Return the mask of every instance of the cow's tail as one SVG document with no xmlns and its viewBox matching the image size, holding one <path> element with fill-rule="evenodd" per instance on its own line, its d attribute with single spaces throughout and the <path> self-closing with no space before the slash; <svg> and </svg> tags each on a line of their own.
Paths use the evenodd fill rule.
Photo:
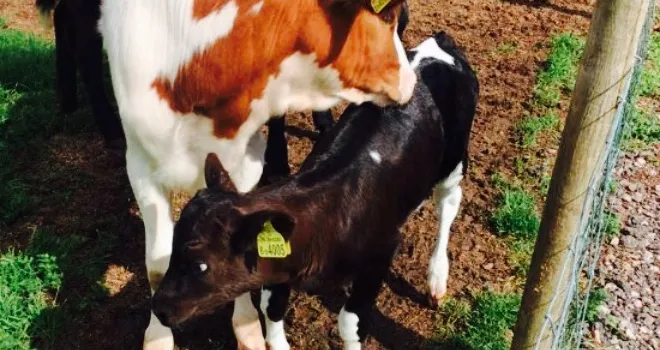
<svg viewBox="0 0 660 350">
<path fill-rule="evenodd" d="M 42 25 L 52 29 L 53 23 L 53 18 L 51 14 L 57 5 L 61 0 L 36 0 L 35 4 L 39 12 L 41 20 Z"/>
</svg>

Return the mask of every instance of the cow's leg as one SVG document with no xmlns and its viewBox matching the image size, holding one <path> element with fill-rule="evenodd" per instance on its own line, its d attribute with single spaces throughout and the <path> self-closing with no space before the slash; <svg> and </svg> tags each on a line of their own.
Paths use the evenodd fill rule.
<svg viewBox="0 0 660 350">
<path fill-rule="evenodd" d="M 76 30 L 77 40 L 76 59 L 86 91 L 90 101 L 96 125 L 103 136 L 108 147 L 115 148 L 123 148 L 124 134 L 120 120 L 110 103 L 106 94 L 103 77 L 103 47 L 102 39 L 96 28 L 96 21 L 99 17 L 99 6 L 94 0 L 76 5 L 78 6 L 70 11 L 77 11 Z"/>
<path fill-rule="evenodd" d="M 268 131 L 267 144 L 264 157 L 265 159 L 265 165 L 263 171 L 261 184 L 269 184 L 289 175 L 290 173 L 290 168 L 288 162 L 288 156 L 287 143 L 285 135 L 285 116 L 271 118 L 267 124 L 268 126 Z"/>
<path fill-rule="evenodd" d="M 462 190 L 460 186 L 460 182 L 463 177 L 463 164 L 459 163 L 458 165 L 450 175 L 435 186 L 433 195 L 436 205 L 439 228 L 438 236 L 434 251 L 430 260 L 428 277 L 431 296 L 437 301 L 445 295 L 447 283 L 449 267 L 449 260 L 447 254 L 447 250 L 450 228 L 457 215 L 462 197 Z"/>
<path fill-rule="evenodd" d="M 289 350 L 290 346 L 286 338 L 283 319 L 287 309 L 290 292 L 289 286 L 281 283 L 280 285 L 266 286 L 262 289 L 260 307 L 264 315 L 266 324 L 266 341 L 271 350 Z"/>
<path fill-rule="evenodd" d="M 261 328 L 258 312 L 251 300 L 249 291 L 235 299 L 234 305 L 234 309 L 232 317 L 232 323 L 234 334 L 237 340 L 239 350 L 266 350 L 265 340 Z"/>
<path fill-rule="evenodd" d="M 331 129 L 334 125 L 334 121 L 333 116 L 330 110 L 325 111 L 313 111 L 312 114 L 313 122 L 317 131 L 318 131 L 321 136 Z"/>
<path fill-rule="evenodd" d="M 371 314 L 377 297 L 389 267 L 390 256 L 389 258 L 371 262 L 369 269 L 357 275 L 352 287 L 352 291 L 346 303 L 342 308 L 338 316 L 338 329 L 344 345 L 344 350 L 359 350 L 369 331 Z"/>
<path fill-rule="evenodd" d="M 75 57 L 73 53 L 75 49 L 75 34 L 73 28 L 73 22 L 76 18 L 71 18 L 66 5 L 59 3 L 54 10 L 54 19 L 56 50 L 56 90 L 60 111 L 63 113 L 72 113 L 78 108 L 77 101 L 76 66 Z"/>
<path fill-rule="evenodd" d="M 149 167 L 149 159 L 143 153 L 139 146 L 129 143 L 126 155 L 126 165 L 129 180 L 144 222 L 145 236 L 145 260 L 151 295 L 155 292 L 168 267 L 172 248 L 173 228 L 168 191 L 152 179 L 152 171 Z M 162 325 L 152 312 L 150 316 L 150 322 L 145 332 L 143 346 L 144 350 L 171 350 L 174 346 L 173 336 L 170 329 Z"/>
</svg>

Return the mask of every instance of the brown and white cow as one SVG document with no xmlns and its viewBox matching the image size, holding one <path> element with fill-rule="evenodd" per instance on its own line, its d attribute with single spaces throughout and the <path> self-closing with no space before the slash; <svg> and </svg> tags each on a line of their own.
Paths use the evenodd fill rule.
<svg viewBox="0 0 660 350">
<path fill-rule="evenodd" d="M 410 99 L 416 83 L 416 77 L 407 59 L 396 28 L 402 0 L 103 0 L 101 7 L 100 29 L 108 56 L 114 90 L 127 142 L 126 162 L 129 179 L 144 221 L 146 237 L 146 265 L 152 294 L 157 287 L 168 266 L 172 248 L 173 225 L 169 195 L 174 190 L 195 191 L 205 186 L 204 161 L 208 153 L 216 153 L 239 192 L 249 192 L 257 183 L 262 173 L 265 143 L 259 129 L 271 118 L 295 110 L 325 110 L 343 101 L 358 103 L 370 101 L 380 105 L 404 104 Z M 236 299 L 232 322 L 239 344 L 253 349 L 265 347 L 256 310 L 247 293 Z M 144 341 L 144 349 L 173 349 L 172 330 L 163 326 L 152 313 Z"/>
</svg>

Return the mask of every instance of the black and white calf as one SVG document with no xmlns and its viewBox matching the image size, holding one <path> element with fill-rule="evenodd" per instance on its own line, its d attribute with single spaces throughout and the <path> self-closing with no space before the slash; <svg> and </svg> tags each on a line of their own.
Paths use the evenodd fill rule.
<svg viewBox="0 0 660 350">
<path fill-rule="evenodd" d="M 272 349 L 289 349 L 282 320 L 287 306 L 290 288 L 308 290 L 352 282 L 352 291 L 339 316 L 339 330 L 346 349 L 359 349 L 368 331 L 369 316 L 400 239 L 399 230 L 413 210 L 432 193 L 437 205 L 439 224 L 438 240 L 429 265 L 429 287 L 433 297 L 438 298 L 445 294 L 448 274 L 447 246 L 450 227 L 457 214 L 462 195 L 460 182 L 466 170 L 468 157 L 468 142 L 479 93 L 478 81 L 466 58 L 446 33 L 439 33 L 408 53 L 419 79 L 412 100 L 401 108 L 381 108 L 369 103 L 349 106 L 333 129 L 318 140 L 298 174 L 245 194 L 238 194 L 214 153 L 206 158 L 205 175 L 208 188 L 200 191 L 185 207 L 175 227 L 173 251 L 168 270 L 153 298 L 153 311 L 164 325 L 173 326 L 227 303 L 247 291 L 263 288 L 260 306 L 266 317 L 266 340 Z M 260 257 L 257 238 L 271 227 L 290 243 L 290 254 L 280 258 Z"/>
</svg>

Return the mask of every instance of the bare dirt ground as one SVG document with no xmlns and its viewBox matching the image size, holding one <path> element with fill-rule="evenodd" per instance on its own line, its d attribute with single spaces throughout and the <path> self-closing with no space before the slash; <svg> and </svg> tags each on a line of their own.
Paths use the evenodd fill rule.
<svg viewBox="0 0 660 350">
<path fill-rule="evenodd" d="M 523 0 L 410 0 L 411 19 L 404 40 L 407 47 L 414 46 L 436 31 L 443 30 L 451 34 L 465 50 L 480 79 L 481 94 L 470 147 L 470 168 L 463 184 L 464 199 L 450 238 L 450 260 L 449 295 L 460 295 L 490 287 L 499 291 L 510 291 L 519 288 L 507 263 L 507 246 L 494 236 L 487 223 L 489 212 L 493 209 L 495 192 L 490 181 L 491 174 L 511 167 L 516 154 L 511 127 L 522 116 L 531 95 L 536 74 L 547 53 L 546 41 L 554 33 L 570 31 L 582 34 L 586 32 L 591 12 L 589 5 L 569 0 L 553 0 L 546 4 Z M 71 192 L 66 201 L 42 203 L 38 211 L 13 225 L 5 241 L 21 245 L 34 227 L 46 225 L 71 232 L 71 225 L 80 225 L 80 232 L 94 232 L 95 227 L 110 219 L 118 223 L 117 240 L 104 278 L 112 293 L 99 307 L 75 320 L 75 326 L 64 330 L 57 342 L 59 349 L 139 349 L 143 333 L 148 321 L 148 288 L 144 268 L 143 230 L 121 160 L 103 151 L 98 134 L 62 135 L 53 137 L 41 160 L 25 160 L 24 169 L 34 189 L 68 188 Z M 419 349 L 433 332 L 436 321 L 435 308 L 428 302 L 426 279 L 428 261 L 435 240 L 437 224 L 431 202 L 410 217 L 402 232 L 405 238 L 386 282 L 380 294 L 374 316 L 373 336 L 369 339 L 367 349 Z M 288 338 L 295 349 L 337 349 L 341 345 L 336 326 L 336 315 L 342 305 L 343 295 L 337 290 L 322 296 L 294 295 L 286 319 Z M 211 349 L 234 344 L 228 322 L 231 305 L 211 316 L 201 319 L 176 335 L 180 349 Z M 49 32 L 37 26 L 38 17 L 31 3 L 11 0 L 0 5 L 0 14 L 7 19 L 7 26 L 34 31 L 50 39 Z M 311 148 L 311 140 L 292 131 L 288 136 L 291 165 L 296 169 Z M 309 115 L 297 113 L 288 116 L 287 122 L 292 130 L 313 130 Z M 81 171 L 90 179 L 85 186 L 67 181 L 69 171 Z M 516 44 L 515 52 L 506 54 L 499 47 Z M 75 294 L 75 286 L 62 293 Z"/>
</svg>

